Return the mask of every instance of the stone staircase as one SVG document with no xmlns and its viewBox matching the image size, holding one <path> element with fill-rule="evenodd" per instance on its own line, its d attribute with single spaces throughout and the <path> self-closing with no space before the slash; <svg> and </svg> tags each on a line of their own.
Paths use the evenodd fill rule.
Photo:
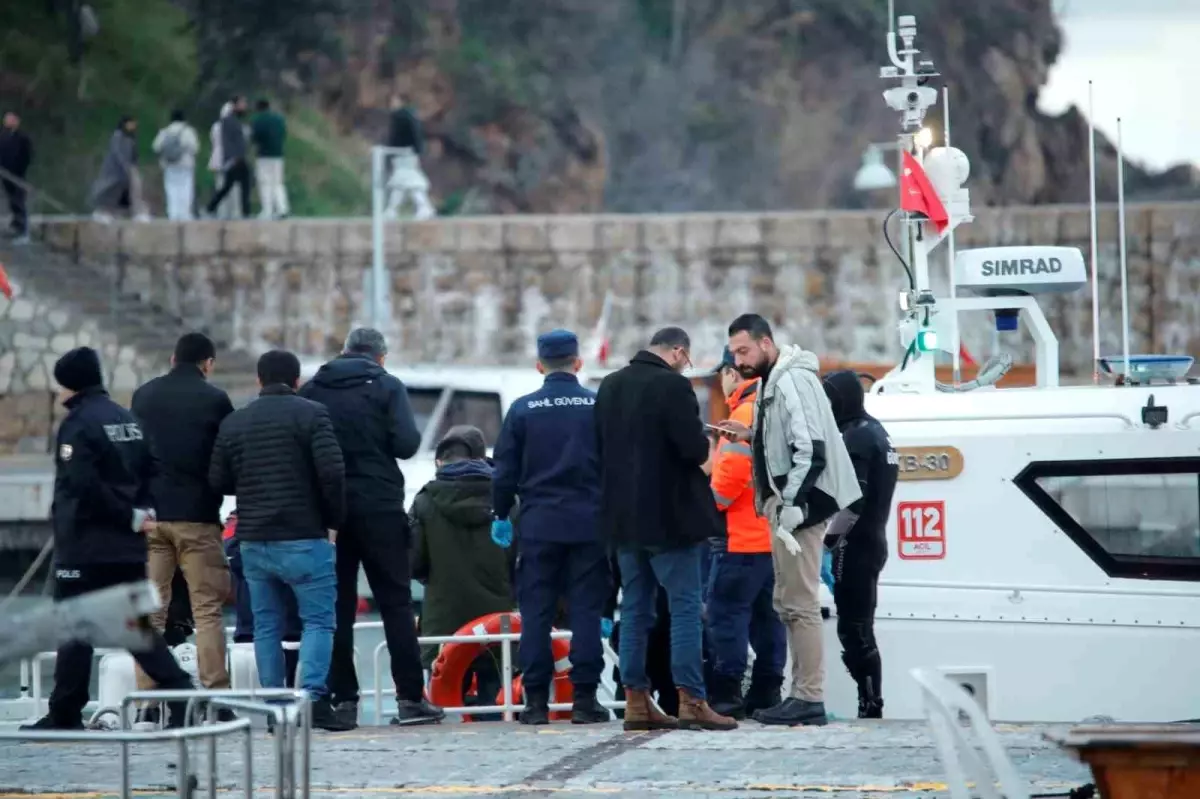
<svg viewBox="0 0 1200 799">
<path fill-rule="evenodd" d="M 190 325 L 168 310 L 136 293 L 120 290 L 120 265 L 113 259 L 106 263 L 103 257 L 90 257 L 78 250 L 62 251 L 50 247 L 38 240 L 38 231 L 34 225 L 34 240 L 26 245 L 15 245 L 7 239 L 0 239 L 0 260 L 19 292 L 25 290 L 54 303 L 76 320 L 88 320 L 117 340 L 120 349 L 129 348 L 163 372 L 168 368 L 175 342 L 182 333 L 198 330 L 212 336 L 218 350 L 218 366 L 213 382 L 235 396 L 244 396 L 255 389 L 256 356 L 231 346 L 209 329 Z"/>
</svg>

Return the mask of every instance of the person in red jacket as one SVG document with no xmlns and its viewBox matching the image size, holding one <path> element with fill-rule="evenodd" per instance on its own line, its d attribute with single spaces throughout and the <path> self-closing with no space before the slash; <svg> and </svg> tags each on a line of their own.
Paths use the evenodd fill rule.
<svg viewBox="0 0 1200 799">
<path fill-rule="evenodd" d="M 769 521 L 756 513 L 752 475 L 751 445 L 722 438 L 712 462 L 711 485 L 716 503 L 725 520 L 727 535 L 725 551 L 714 554 L 710 572 L 707 620 L 713 661 L 710 692 L 714 711 L 740 719 L 778 704 L 787 652 L 786 632 L 773 607 L 775 580 L 771 554 L 771 533 Z M 751 427 L 754 419 L 755 402 L 760 383 L 759 379 L 746 380 L 738 371 L 728 347 L 716 371 L 731 412 L 730 418 Z M 748 659 L 748 643 L 755 651 L 751 685 L 743 699 L 742 686 Z"/>
</svg>

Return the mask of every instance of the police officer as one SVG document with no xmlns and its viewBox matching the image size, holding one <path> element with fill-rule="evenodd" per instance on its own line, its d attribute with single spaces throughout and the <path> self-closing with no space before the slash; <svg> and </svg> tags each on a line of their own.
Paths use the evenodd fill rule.
<svg viewBox="0 0 1200 799">
<path fill-rule="evenodd" d="M 520 719 L 523 724 L 547 724 L 549 719 L 550 690 L 554 672 L 550 635 L 559 597 L 566 595 L 572 635 L 570 657 L 574 699 L 572 723 L 583 724 L 609 721 L 609 713 L 597 701 L 596 692 L 604 665 L 601 641 L 601 618 L 611 590 L 611 576 L 606 550 L 600 542 L 598 526 L 600 481 L 594 422 L 595 393 L 579 384 L 576 374 L 582 366 L 576 334 L 558 329 L 538 336 L 538 371 L 546 376 L 542 389 L 517 399 L 509 410 L 494 451 L 493 538 L 504 547 L 512 541 L 512 526 L 509 518 L 519 497 L 520 511 L 517 568 L 517 599 L 522 618 L 520 653 L 526 708 Z"/>
<path fill-rule="evenodd" d="M 57 433 L 56 473 L 52 512 L 56 585 L 55 600 L 63 600 L 111 586 L 146 580 L 147 554 L 144 534 L 155 528 L 148 483 L 153 471 L 153 458 L 134 415 L 110 399 L 103 386 L 99 357 L 92 348 L 82 347 L 66 353 L 55 365 L 54 374 L 68 412 Z M 83 641 L 71 641 L 58 648 L 55 670 L 55 685 L 49 701 L 49 714 L 25 729 L 82 729 L 82 712 L 89 699 L 93 646 Z M 192 689 L 192 682 L 171 654 L 161 634 L 154 631 L 152 648 L 132 655 L 145 672 L 161 689 Z M 183 703 L 171 703 L 170 726 L 183 726 Z"/>
<path fill-rule="evenodd" d="M 862 497 L 835 516 L 826 531 L 825 546 L 832 550 L 833 590 L 838 615 L 837 630 L 843 649 L 843 661 L 858 687 L 859 718 L 881 718 L 883 706 L 881 691 L 882 662 L 874 633 L 874 623 L 879 575 L 887 559 L 886 528 L 898 475 L 898 459 L 883 425 L 865 411 L 863 387 L 857 374 L 852 371 L 838 371 L 825 376 L 823 385 L 861 488 Z"/>
</svg>

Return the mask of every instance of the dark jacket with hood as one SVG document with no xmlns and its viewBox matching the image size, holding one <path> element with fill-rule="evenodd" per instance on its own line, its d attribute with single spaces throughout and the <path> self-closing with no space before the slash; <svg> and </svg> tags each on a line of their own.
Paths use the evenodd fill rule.
<svg viewBox="0 0 1200 799">
<path fill-rule="evenodd" d="M 425 596 L 420 621 L 421 633 L 425 635 L 450 635 L 466 624 L 484 615 L 513 610 L 516 606 L 510 582 L 509 555 L 491 540 L 492 506 L 492 468 L 484 459 L 453 461 L 438 468 L 435 479 L 424 486 L 414 499 L 410 514 L 412 537 L 412 577 L 425 585 Z M 428 668 L 436 657 L 438 646 L 422 648 L 422 662 Z"/>
<path fill-rule="evenodd" d="M 886 530 L 898 475 L 898 458 L 885 429 L 881 423 L 865 411 L 863 387 L 856 372 L 846 370 L 831 373 L 824 378 L 823 385 L 854 468 L 863 496 L 847 509 L 859 517 L 847 535 L 846 546 L 865 550 L 886 558 L 887 548 Z"/>
<path fill-rule="evenodd" d="M 404 385 L 367 355 L 344 354 L 323 365 L 317 373 L 299 392 L 301 396 L 326 405 L 345 461 L 347 511 L 351 513 L 404 512 L 404 479 L 396 459 L 408 459 L 417 452 L 421 439 Z"/>
<path fill-rule="evenodd" d="M 151 449 L 133 415 L 111 399 L 103 387 L 95 386 L 81 391 L 66 401 L 67 414 L 60 425 L 57 435 L 54 494 L 51 512 L 54 540 L 54 558 L 57 569 L 96 565 L 145 563 L 147 552 L 144 534 L 135 528 L 135 510 L 152 508 L 150 482 L 156 471 Z"/>
</svg>

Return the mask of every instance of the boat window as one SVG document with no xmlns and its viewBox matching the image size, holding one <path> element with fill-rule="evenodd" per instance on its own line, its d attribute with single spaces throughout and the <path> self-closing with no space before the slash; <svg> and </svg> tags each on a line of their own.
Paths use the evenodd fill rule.
<svg viewBox="0 0 1200 799">
<path fill-rule="evenodd" d="M 1015 479 L 1016 485 L 1111 577 L 1200 581 L 1200 457 L 1126 460 L 1049 462 L 1032 463 Z"/>
<path fill-rule="evenodd" d="M 423 435 L 428 426 L 435 407 L 444 390 L 440 388 L 420 388 L 406 387 L 410 406 L 413 412 L 417 429 Z"/>
<path fill-rule="evenodd" d="M 455 390 L 441 419 L 435 442 L 441 439 L 450 428 L 457 425 L 471 425 L 480 428 L 489 447 L 493 447 L 500 431 L 503 412 L 499 393 L 490 392 L 465 391 Z"/>
</svg>

